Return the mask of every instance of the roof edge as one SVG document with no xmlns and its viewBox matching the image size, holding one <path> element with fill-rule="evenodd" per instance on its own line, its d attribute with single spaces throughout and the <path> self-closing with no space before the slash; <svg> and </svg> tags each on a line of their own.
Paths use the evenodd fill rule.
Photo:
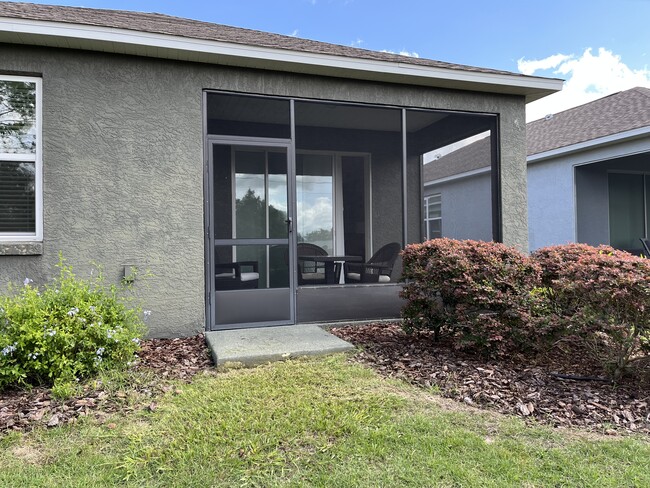
<svg viewBox="0 0 650 488">
<path fill-rule="evenodd" d="M 527 164 L 543 161 L 549 159 L 603 146 L 627 141 L 639 138 L 650 134 L 650 126 L 647 126 L 589 140 L 566 146 L 549 150 L 544 152 L 533 154 L 527 156 Z"/>
<path fill-rule="evenodd" d="M 508 94 L 524 96 L 527 103 L 561 90 L 563 81 L 559 79 L 510 74 L 490 73 L 456 69 L 425 66 L 381 60 L 374 60 L 233 43 L 222 41 L 207 40 L 108 27 L 60 22 L 0 17 L 0 42 L 68 48 L 217 64 L 377 81 Z"/>
<path fill-rule="evenodd" d="M 428 187 L 448 182 L 466 178 L 487 173 L 488 173 L 492 170 L 491 166 L 487 166 L 475 169 L 467 171 L 454 175 L 443 177 L 437 179 L 424 182 L 423 185 L 424 187 Z"/>
</svg>

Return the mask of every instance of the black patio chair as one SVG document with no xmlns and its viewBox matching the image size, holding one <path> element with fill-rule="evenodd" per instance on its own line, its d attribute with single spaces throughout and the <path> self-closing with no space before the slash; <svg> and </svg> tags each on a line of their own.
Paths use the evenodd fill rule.
<svg viewBox="0 0 650 488">
<path fill-rule="evenodd" d="M 259 265 L 257 261 L 238 261 L 236 262 L 218 262 L 215 266 L 215 290 L 221 290 L 256 289 L 259 283 Z M 221 261 L 222 257 L 218 251 L 215 251 L 216 261 Z"/>
<path fill-rule="evenodd" d="M 391 276 L 394 264 L 399 254 L 401 247 L 399 243 L 393 242 L 383 246 L 365 263 L 345 263 L 345 272 L 346 282 L 351 283 L 357 282 L 360 283 L 386 283 L 391 281 Z"/>
<path fill-rule="evenodd" d="M 644 250 L 644 254 L 646 258 L 650 258 L 650 239 L 641 238 L 638 240 L 640 240 L 643 246 Z"/>
<path fill-rule="evenodd" d="M 319 284 L 326 284 L 325 264 L 316 260 L 302 260 L 298 259 L 298 285 Z M 297 243 L 297 257 L 304 256 L 315 257 L 328 255 L 327 251 L 319 246 L 309 243 Z"/>
</svg>

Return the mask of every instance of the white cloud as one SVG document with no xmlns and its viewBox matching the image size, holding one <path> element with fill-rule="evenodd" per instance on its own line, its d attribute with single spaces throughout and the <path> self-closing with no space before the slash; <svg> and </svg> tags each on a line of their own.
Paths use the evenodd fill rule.
<svg viewBox="0 0 650 488">
<path fill-rule="evenodd" d="M 297 37 L 299 32 L 299 30 L 298 29 L 294 29 L 291 33 L 288 34 L 288 36 L 293 37 Z"/>
<path fill-rule="evenodd" d="M 358 38 L 356 40 L 351 42 L 350 45 L 352 47 L 357 47 L 362 46 L 360 45 L 364 42 L 362 39 Z"/>
<path fill-rule="evenodd" d="M 418 53 L 414 51 L 410 51 L 402 50 L 398 52 L 397 52 L 390 50 L 385 49 L 380 52 L 382 52 L 394 54 L 398 54 L 404 56 L 406 56 L 415 58 L 419 58 L 419 54 Z"/>
<path fill-rule="evenodd" d="M 561 54 L 556 54 L 540 60 L 525 60 L 522 58 L 518 60 L 518 70 L 522 73 L 528 75 L 532 75 L 535 71 L 555 68 L 562 63 L 572 58 L 574 56 L 570 56 Z"/>
<path fill-rule="evenodd" d="M 607 95 L 638 86 L 650 87 L 650 70 L 646 67 L 639 69 L 632 69 L 625 64 L 618 55 L 604 48 L 599 48 L 596 55 L 592 54 L 592 48 L 587 48 L 581 56 L 558 54 L 539 60 L 528 60 L 520 59 L 518 63 L 521 73 L 557 77 L 566 79 L 563 90 L 559 92 L 527 105 L 526 112 L 527 121 L 537 120 L 548 114 L 560 112 L 576 106 L 584 104 Z M 548 71 L 553 68 L 553 72 L 535 73 L 539 71 Z"/>
</svg>

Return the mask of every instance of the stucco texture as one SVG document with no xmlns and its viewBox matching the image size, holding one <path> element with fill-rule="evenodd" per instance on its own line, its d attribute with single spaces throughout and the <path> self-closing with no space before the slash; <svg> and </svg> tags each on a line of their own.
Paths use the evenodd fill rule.
<svg viewBox="0 0 650 488">
<path fill-rule="evenodd" d="M 41 256 L 0 256 L 0 286 L 9 281 L 20 282 L 27 276 L 39 283 L 53 275 L 60 250 L 81 275 L 89 274 L 92 262 L 101 263 L 110 282 L 118 282 L 126 265 L 149 271 L 152 277 L 135 281 L 134 287 L 144 308 L 152 311 L 148 324 L 152 336 L 188 335 L 205 329 L 204 229 L 202 90 L 214 89 L 263 94 L 500 114 L 503 240 L 526 250 L 527 244 L 524 97 L 423 88 L 224 67 L 109 54 L 0 44 L 0 70 L 5 73 L 43 76 L 43 160 L 44 236 Z"/>
</svg>

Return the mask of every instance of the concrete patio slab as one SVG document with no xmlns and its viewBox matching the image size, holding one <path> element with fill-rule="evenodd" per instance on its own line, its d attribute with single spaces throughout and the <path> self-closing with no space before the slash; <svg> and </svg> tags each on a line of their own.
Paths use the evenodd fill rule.
<svg viewBox="0 0 650 488">
<path fill-rule="evenodd" d="M 230 365 L 250 367 L 269 362 L 305 356 L 325 355 L 349 351 L 354 348 L 351 344 L 331 334 L 317 325 L 307 324 L 299 325 L 268 327 L 217 331 L 212 331 L 204 334 L 217 368 Z"/>
</svg>

